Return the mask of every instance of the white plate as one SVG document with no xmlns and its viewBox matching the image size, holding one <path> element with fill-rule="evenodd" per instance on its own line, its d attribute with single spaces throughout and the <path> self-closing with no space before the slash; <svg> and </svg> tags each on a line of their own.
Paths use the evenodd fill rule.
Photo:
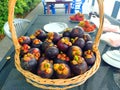
<svg viewBox="0 0 120 90">
<path fill-rule="evenodd" d="M 106 54 L 111 58 L 119 62 L 120 62 L 120 50 L 114 50 L 112 51 L 107 51 Z"/>
<path fill-rule="evenodd" d="M 117 56 L 111 57 L 114 55 L 109 56 L 110 54 L 111 53 L 107 53 L 110 51 L 107 52 L 102 55 L 103 60 L 107 63 L 112 66 L 120 69 L 120 61 Z M 114 60 L 114 58 L 115 58 L 115 59 Z"/>
<path fill-rule="evenodd" d="M 60 22 L 54 22 L 44 25 L 44 30 L 47 32 L 57 32 L 58 33 L 64 31 L 67 27 L 68 29 L 68 25 L 66 23 Z"/>
</svg>

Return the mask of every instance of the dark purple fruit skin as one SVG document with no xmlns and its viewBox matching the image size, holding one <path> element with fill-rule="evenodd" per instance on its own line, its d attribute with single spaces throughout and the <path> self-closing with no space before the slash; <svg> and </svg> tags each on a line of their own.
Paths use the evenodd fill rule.
<svg viewBox="0 0 120 90">
<path fill-rule="evenodd" d="M 63 37 L 70 37 L 70 31 L 64 31 L 63 33 Z"/>
<path fill-rule="evenodd" d="M 55 76 L 60 79 L 65 79 L 69 77 L 70 77 L 71 73 L 70 68 L 66 63 L 65 66 L 69 69 L 69 73 L 67 75 L 59 74 L 56 72 L 55 71 Z"/>
<path fill-rule="evenodd" d="M 41 59 L 38 60 L 38 64 L 39 64 L 45 60 L 47 58 L 43 56 L 39 58 Z"/>
<path fill-rule="evenodd" d="M 73 45 L 77 45 L 78 46 L 82 49 L 85 45 L 85 42 L 83 38 L 78 38 L 74 43 Z"/>
<path fill-rule="evenodd" d="M 69 62 L 67 61 L 56 58 L 54 59 L 54 63 L 62 63 L 69 64 Z"/>
<path fill-rule="evenodd" d="M 52 68 L 51 74 L 50 72 L 49 74 L 44 71 L 41 71 L 38 67 L 37 74 L 43 78 L 51 78 L 53 74 L 53 66 L 50 62 L 50 68 Z M 40 68 L 40 63 L 39 66 Z"/>
<path fill-rule="evenodd" d="M 73 48 L 76 47 L 78 47 L 80 51 L 82 52 L 82 49 L 81 48 L 77 46 L 73 46 L 69 47 L 67 54 L 71 60 L 72 58 L 73 60 L 74 55 L 73 57 L 72 51 L 73 53 Z M 81 52 L 81 55 L 80 56 L 83 54 Z"/>
<path fill-rule="evenodd" d="M 33 54 L 35 49 L 37 51 L 40 53 L 41 52 L 39 48 L 31 48 L 28 52 Z"/>
<path fill-rule="evenodd" d="M 22 36 L 26 38 L 25 39 L 23 42 L 20 42 L 21 45 L 26 44 L 30 45 L 31 41 L 30 37 L 26 36 Z"/>
<path fill-rule="evenodd" d="M 32 72 L 36 72 L 37 68 L 37 60 L 35 58 L 31 59 L 31 60 L 27 62 L 23 60 L 21 60 L 21 65 L 23 68 L 24 69 Z"/>
<path fill-rule="evenodd" d="M 84 73 L 88 70 L 88 66 L 85 60 L 83 60 L 83 63 L 75 65 L 71 64 L 73 63 L 70 64 L 72 72 L 76 75 L 79 75 Z"/>
<path fill-rule="evenodd" d="M 25 55 L 27 53 L 28 53 L 29 49 L 30 50 L 29 48 L 27 52 L 24 52 L 25 51 L 21 49 L 20 51 L 20 55 L 21 57 Z M 26 45 L 29 47 L 30 47 L 27 43 Z M 24 45 L 23 44 L 23 46 L 24 46 Z"/>
<path fill-rule="evenodd" d="M 58 33 L 54 32 L 54 36 L 53 41 L 55 44 L 61 39 L 61 37 Z"/>
<path fill-rule="evenodd" d="M 59 53 L 59 49 L 56 47 L 52 46 L 52 47 L 47 48 L 45 52 L 45 56 L 49 58 L 49 59 L 56 58 L 56 57 Z"/>
<path fill-rule="evenodd" d="M 70 34 L 70 37 L 73 38 L 77 37 L 82 38 L 84 34 L 84 30 L 83 29 L 79 27 L 74 27 L 76 28 L 73 28 Z"/>
<path fill-rule="evenodd" d="M 34 44 L 32 41 L 31 46 L 33 48 L 41 48 L 42 42 L 41 40 L 39 44 Z M 34 38 L 33 42 L 35 40 Z"/>
<path fill-rule="evenodd" d="M 51 78 L 53 74 L 53 72 L 49 74 L 45 74 L 47 73 L 45 71 L 41 71 L 39 70 L 38 69 L 37 74 L 43 78 Z"/>
<path fill-rule="evenodd" d="M 94 54 L 93 53 L 92 58 L 85 58 L 84 56 L 84 58 L 88 65 L 93 65 L 95 62 L 96 58 Z"/>
<path fill-rule="evenodd" d="M 57 44 L 57 46 L 61 51 L 66 52 L 69 46 L 63 43 L 59 40 Z"/>
<path fill-rule="evenodd" d="M 92 50 L 93 46 L 93 41 L 87 41 L 84 47 L 84 51 L 91 50 Z"/>
<path fill-rule="evenodd" d="M 40 34 L 36 36 L 36 37 L 42 41 L 44 41 L 45 40 L 47 36 L 45 32 L 43 30 L 39 30 L 42 32 Z"/>
<path fill-rule="evenodd" d="M 90 35 L 86 33 L 83 35 L 83 40 L 84 38 L 85 42 L 90 41 L 92 41 L 92 39 Z"/>
<path fill-rule="evenodd" d="M 52 45 L 54 45 L 53 42 L 50 42 L 44 41 L 41 46 L 41 49 L 43 53 L 44 53 L 46 49 Z"/>
<path fill-rule="evenodd" d="M 59 40 L 57 44 L 57 46 L 61 51 L 66 52 L 68 49 L 69 47 L 70 46 L 64 43 L 60 40 Z M 70 40 L 69 37 L 62 37 L 64 38 L 68 38 L 70 42 Z M 62 39 L 62 38 L 61 37 L 61 39 Z"/>
</svg>

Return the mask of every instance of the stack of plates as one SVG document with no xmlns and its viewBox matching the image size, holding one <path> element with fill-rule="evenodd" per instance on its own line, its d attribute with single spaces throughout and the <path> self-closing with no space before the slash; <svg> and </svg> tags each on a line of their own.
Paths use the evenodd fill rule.
<svg viewBox="0 0 120 90">
<path fill-rule="evenodd" d="M 113 51 L 108 51 L 102 55 L 103 60 L 107 63 L 112 66 L 120 69 L 120 50 L 111 50 Z"/>
</svg>

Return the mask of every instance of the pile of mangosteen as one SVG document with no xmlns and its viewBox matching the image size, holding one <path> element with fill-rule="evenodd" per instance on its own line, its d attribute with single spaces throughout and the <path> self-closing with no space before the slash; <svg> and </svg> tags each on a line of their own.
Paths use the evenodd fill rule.
<svg viewBox="0 0 120 90">
<path fill-rule="evenodd" d="M 84 30 L 80 27 L 75 27 L 71 29 L 67 29 L 61 34 L 54 32 L 49 32 L 47 33 L 40 29 L 35 31 L 35 33 L 29 36 L 20 36 L 18 39 L 19 44 L 20 42 L 21 47 L 20 56 L 21 64 L 22 68 L 31 72 L 43 78 L 60 79 L 70 78 L 84 73 L 90 69 L 93 65 L 94 64 L 96 59 L 95 54 L 92 49 L 93 43 L 93 42 L 90 35 L 84 32 Z"/>
</svg>

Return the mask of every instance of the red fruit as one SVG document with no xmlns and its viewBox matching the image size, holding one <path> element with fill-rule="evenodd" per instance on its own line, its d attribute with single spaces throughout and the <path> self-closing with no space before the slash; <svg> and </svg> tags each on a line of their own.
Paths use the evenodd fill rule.
<svg viewBox="0 0 120 90">
<path fill-rule="evenodd" d="M 73 21 L 77 19 L 73 16 L 68 17 L 71 19 L 69 20 L 73 20 Z"/>
<path fill-rule="evenodd" d="M 85 19 L 83 18 L 78 18 L 79 21 L 83 21 Z"/>
</svg>

